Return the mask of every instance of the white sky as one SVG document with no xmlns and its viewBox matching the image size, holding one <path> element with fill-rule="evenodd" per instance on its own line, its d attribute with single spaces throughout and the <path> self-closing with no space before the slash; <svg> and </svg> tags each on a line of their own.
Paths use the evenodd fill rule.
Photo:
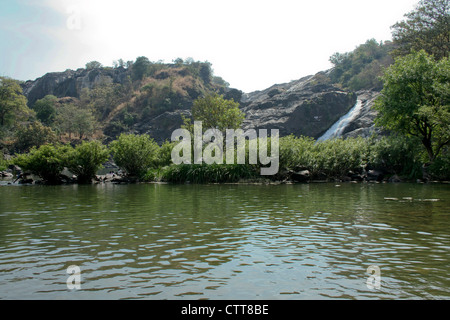
<svg viewBox="0 0 450 320">
<path fill-rule="evenodd" d="M 152 61 L 163 60 L 168 63 L 179 57 L 212 62 L 215 75 L 221 76 L 234 87 L 247 92 L 264 89 L 276 83 L 288 82 L 330 68 L 329 57 L 335 52 L 347 52 L 371 38 L 382 41 L 391 39 L 390 26 L 403 19 L 403 15 L 413 9 L 418 0 L 315 0 L 311 1 L 297 0 L 230 0 L 226 1 L 206 0 L 152 0 L 148 1 L 128 0 L 0 0 L 0 37 L 4 39 L 0 45 L 0 74 L 23 80 L 34 79 L 50 72 L 83 67 L 89 61 L 96 60 L 109 67 L 115 59 L 134 60 L 139 56 L 146 56 Z"/>
</svg>

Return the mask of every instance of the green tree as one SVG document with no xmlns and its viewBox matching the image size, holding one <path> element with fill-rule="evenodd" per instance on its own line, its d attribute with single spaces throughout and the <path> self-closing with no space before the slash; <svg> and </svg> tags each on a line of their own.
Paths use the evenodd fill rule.
<svg viewBox="0 0 450 320">
<path fill-rule="evenodd" d="M 109 152 L 106 146 L 97 141 L 92 141 L 90 142 L 84 142 L 68 152 L 65 159 L 65 164 L 69 171 L 76 175 L 79 183 L 90 183 L 95 176 L 98 170 L 102 168 L 102 166 L 109 158 Z"/>
<path fill-rule="evenodd" d="M 16 149 L 20 152 L 25 152 L 29 151 L 33 147 L 38 147 L 44 144 L 49 144 L 57 142 L 57 137 L 54 131 L 49 127 L 45 126 L 38 121 L 29 124 L 21 127 L 17 130 L 16 134 L 17 138 L 16 145 Z"/>
<path fill-rule="evenodd" d="M 222 97 L 224 96 L 216 94 L 211 94 L 201 98 L 196 99 L 192 108 L 192 114 L 195 121 L 202 121 L 204 129 L 214 128 L 223 131 L 227 129 L 239 129 L 246 115 L 239 109 L 239 104 L 233 100 L 227 100 Z"/>
<path fill-rule="evenodd" d="M 394 63 L 389 53 L 392 51 L 392 42 L 379 43 L 374 39 L 369 39 L 366 43 L 359 46 L 352 52 L 344 53 L 336 53 L 331 56 L 330 61 L 335 65 L 330 74 L 330 78 L 333 82 L 341 85 L 342 87 L 357 91 L 363 89 L 381 89 L 382 85 L 378 79 L 382 74 L 383 69 Z"/>
<path fill-rule="evenodd" d="M 397 59 L 394 65 L 387 69 L 383 77 L 384 88 L 380 97 L 377 101 L 375 107 L 378 112 L 376 123 L 386 129 L 406 135 L 419 137 L 428 155 L 429 163 L 433 162 L 439 154 L 443 147 L 450 144 L 450 64 L 447 58 L 437 61 L 423 50 Z"/>
<path fill-rule="evenodd" d="M 13 158 L 12 162 L 22 168 L 22 169 L 38 176 L 48 183 L 54 184 L 60 182 L 60 176 L 65 166 L 66 154 L 70 151 L 71 147 L 67 146 L 46 144 L 48 145 L 43 145 L 38 148 L 34 147 L 26 154 L 20 154 Z"/>
<path fill-rule="evenodd" d="M 406 20 L 399 22 L 392 26 L 393 32 L 393 40 L 397 47 L 395 55 L 404 55 L 408 54 L 413 50 L 418 51 L 423 49 L 428 53 L 434 55 L 436 59 L 447 57 L 450 49 L 450 4 L 448 0 L 421 0 L 418 4 L 415 10 L 410 12 L 405 15 Z"/>
<path fill-rule="evenodd" d="M 103 67 L 101 63 L 97 61 L 93 61 L 86 63 L 86 68 L 87 70 L 98 69 Z"/>
<path fill-rule="evenodd" d="M 143 78 L 147 73 L 151 64 L 151 63 L 147 57 L 141 56 L 136 59 L 132 66 L 132 77 L 133 81 L 140 80 L 144 79 Z"/>
<path fill-rule="evenodd" d="M 55 95 L 46 95 L 45 97 L 36 101 L 32 109 L 36 112 L 36 117 L 44 124 L 48 126 L 54 122 L 56 115 L 57 111 L 58 99 Z"/>
<path fill-rule="evenodd" d="M 113 157 L 113 159 L 117 166 L 126 172 L 129 177 L 140 179 L 144 177 L 148 170 L 155 165 L 159 149 L 159 147 L 157 143 L 147 135 L 121 134 L 117 140 L 111 142 L 110 147 Z"/>
<path fill-rule="evenodd" d="M 60 131 L 69 135 L 69 139 L 72 139 L 72 134 L 77 133 L 80 140 L 84 138 L 84 137 L 92 135 L 97 125 L 96 121 L 90 110 L 79 108 L 74 104 L 66 104 L 61 107 L 58 111 L 55 121 L 56 125 Z"/>
<path fill-rule="evenodd" d="M 5 77 L 0 77 L 0 127 L 4 127 L 12 124 L 16 121 L 24 120 L 31 114 L 31 110 L 27 106 L 27 100 L 23 93 L 22 89 L 18 82 L 18 81 Z"/>
</svg>

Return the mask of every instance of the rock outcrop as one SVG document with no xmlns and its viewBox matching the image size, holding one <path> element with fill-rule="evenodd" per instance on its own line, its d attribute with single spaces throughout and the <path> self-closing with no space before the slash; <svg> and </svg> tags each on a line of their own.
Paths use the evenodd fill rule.
<svg viewBox="0 0 450 320">
<path fill-rule="evenodd" d="M 86 88 L 91 89 L 98 84 L 107 83 L 124 83 L 128 76 L 127 69 L 121 67 L 117 68 L 102 68 L 87 70 L 89 69 L 68 70 L 61 72 L 48 73 L 42 77 L 35 80 L 26 81 L 22 86 L 24 95 L 27 97 L 29 105 L 33 105 L 37 100 L 41 99 L 47 95 L 54 95 L 60 98 L 67 97 L 80 97 L 82 89 Z"/>
<path fill-rule="evenodd" d="M 329 83 L 328 71 L 283 84 L 277 84 L 264 90 L 250 93 L 244 93 L 237 89 L 229 88 L 222 90 L 225 98 L 239 102 L 242 110 L 246 115 L 243 125 L 243 129 L 279 129 L 281 136 L 292 135 L 319 138 L 335 123 L 352 109 L 358 98 L 364 104 L 358 116 L 349 123 L 343 132 L 343 137 L 368 136 L 375 131 L 374 125 L 375 111 L 371 109 L 374 101 L 380 93 L 373 91 L 349 92 Z M 115 68 L 81 69 L 55 73 L 49 73 L 33 81 L 28 81 L 22 84 L 23 91 L 28 100 L 30 105 L 49 94 L 65 99 L 76 99 L 80 97 L 81 91 L 85 88 L 91 89 L 97 85 L 105 83 L 115 83 L 124 84 L 129 78 L 129 71 L 123 67 Z M 135 112 L 137 121 L 129 128 L 131 132 L 142 134 L 148 132 L 159 144 L 171 138 L 172 132 L 183 124 L 182 116 L 189 118 L 191 114 L 190 110 L 194 97 L 189 95 L 183 99 L 177 99 L 173 93 L 171 99 L 171 108 L 164 110 L 164 106 L 152 106 L 162 111 L 147 117 L 139 116 L 145 108 L 140 105 L 133 109 L 133 103 L 123 104 L 129 106 L 128 112 Z M 104 132 L 111 140 L 123 130 L 113 116 L 110 121 L 103 122 Z M 166 77 L 166 73 L 160 72 L 157 77 Z"/>
<path fill-rule="evenodd" d="M 241 102 L 242 109 L 246 116 L 244 123 L 244 129 L 280 129 L 280 137 L 292 134 L 298 136 L 307 136 L 318 138 L 329 128 L 344 115 L 355 105 L 357 97 L 356 94 L 347 92 L 328 84 L 319 83 L 317 76 L 310 76 L 285 84 L 275 85 L 265 90 L 243 95 Z"/>
<path fill-rule="evenodd" d="M 378 91 L 360 91 L 356 93 L 358 98 L 362 103 L 361 111 L 357 117 L 347 125 L 343 132 L 343 138 L 363 136 L 364 137 L 368 137 L 375 133 L 379 133 L 380 129 L 375 127 L 374 121 L 378 113 L 372 108 L 376 100 L 380 94 Z"/>
</svg>

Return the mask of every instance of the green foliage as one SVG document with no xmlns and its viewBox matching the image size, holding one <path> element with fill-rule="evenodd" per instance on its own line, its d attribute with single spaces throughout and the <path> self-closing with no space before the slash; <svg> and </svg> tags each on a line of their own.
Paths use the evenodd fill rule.
<svg viewBox="0 0 450 320">
<path fill-rule="evenodd" d="M 367 165 L 369 150 L 369 146 L 366 140 L 362 138 L 354 138 L 345 140 L 341 139 L 334 139 L 316 143 L 314 139 L 306 137 L 300 137 L 288 136 L 280 139 L 280 168 L 283 170 L 289 170 L 293 171 L 302 170 L 309 170 L 313 178 L 327 177 L 328 178 L 342 178 L 351 172 L 360 174 Z"/>
<path fill-rule="evenodd" d="M 351 90 L 374 89 L 381 89 L 382 85 L 378 78 L 382 75 L 383 69 L 390 65 L 393 61 L 389 54 L 392 49 L 392 43 L 388 42 L 384 43 L 379 43 L 375 40 L 371 39 L 364 44 L 359 46 L 352 52 L 342 54 L 336 53 L 330 57 L 330 62 L 334 63 L 334 68 L 331 73 L 330 77 L 333 83 L 340 84 L 343 88 L 347 88 Z"/>
<path fill-rule="evenodd" d="M 86 63 L 86 66 L 85 66 L 87 70 L 98 69 L 103 67 L 101 63 L 97 61 L 93 61 Z"/>
<path fill-rule="evenodd" d="M 69 171 L 76 175 L 79 183 L 90 183 L 95 176 L 98 170 L 102 168 L 102 166 L 109 158 L 109 152 L 106 146 L 97 141 L 92 141 L 90 142 L 84 142 L 68 152 L 65 158 L 65 164 Z"/>
<path fill-rule="evenodd" d="M 428 154 L 429 161 L 433 162 L 440 152 L 442 148 L 450 143 L 450 90 L 449 86 L 450 80 L 450 63 L 447 57 L 437 62 L 423 50 L 404 57 L 398 58 L 393 66 L 387 69 L 383 77 L 384 88 L 380 97 L 376 103 L 375 108 L 378 112 L 376 123 L 388 130 L 405 135 L 419 137 Z"/>
<path fill-rule="evenodd" d="M 60 175 L 65 166 L 66 154 L 70 151 L 70 147 L 58 145 L 43 145 L 38 148 L 33 147 L 28 154 L 20 154 L 13 158 L 12 162 L 22 168 L 22 169 L 38 176 L 48 183 L 58 183 L 60 180 Z"/>
<path fill-rule="evenodd" d="M 389 136 L 383 137 L 371 142 L 370 149 L 369 166 L 389 173 L 412 178 L 422 178 L 422 150 L 420 146 L 420 142 L 417 138 L 393 135 Z"/>
<path fill-rule="evenodd" d="M 90 110 L 84 109 L 78 107 L 74 104 L 67 104 L 60 107 L 57 114 L 56 119 L 56 124 L 60 132 L 66 133 L 69 135 L 69 139 L 72 139 L 72 134 L 76 133 L 80 139 L 91 136 L 98 125 L 95 118 Z"/>
<path fill-rule="evenodd" d="M 150 61 L 147 57 L 141 56 L 142 57 L 138 57 L 132 66 L 132 80 L 134 81 L 138 80 L 142 80 L 147 74 L 151 65 Z"/>
<path fill-rule="evenodd" d="M 56 143 L 58 139 L 54 131 L 49 127 L 45 126 L 38 121 L 32 123 L 25 126 L 22 126 L 17 130 L 16 135 L 17 139 L 15 145 L 16 151 L 21 152 L 25 152 L 29 151 L 33 146 L 38 147 L 44 144 L 49 144 Z"/>
<path fill-rule="evenodd" d="M 393 27 L 393 39 L 397 49 L 393 52 L 397 56 L 407 55 L 413 51 L 425 50 L 429 54 L 434 56 L 438 60 L 448 56 L 450 48 L 450 5 L 448 0 L 421 0 L 418 4 L 415 10 L 410 12 L 405 15 L 406 20 L 396 23 Z"/>
<path fill-rule="evenodd" d="M 162 173 L 162 179 L 169 182 L 178 183 L 184 183 L 188 182 L 195 183 L 228 183 L 237 182 L 241 179 L 249 179 L 257 177 L 258 172 L 251 165 L 238 165 L 236 164 L 232 165 L 224 164 L 220 165 L 216 164 L 208 165 L 205 164 L 201 165 L 191 165 L 183 164 L 181 165 L 173 165 L 164 169 Z"/>
<path fill-rule="evenodd" d="M 206 129 L 214 128 L 223 131 L 227 129 L 238 129 L 241 125 L 245 117 L 244 113 L 239 108 L 239 103 L 229 100 L 224 99 L 223 96 L 216 94 L 211 94 L 204 97 L 196 99 L 192 108 L 192 112 L 194 120 L 203 122 L 203 129 L 208 130 Z"/>
<path fill-rule="evenodd" d="M 36 113 L 36 117 L 45 125 L 49 126 L 52 125 L 55 119 L 57 111 L 58 99 L 55 95 L 48 95 L 43 98 L 35 102 L 33 109 Z"/>
<path fill-rule="evenodd" d="M 5 157 L 3 151 L 0 151 L 0 171 L 6 170 L 9 164 L 9 161 L 5 159 Z"/>
<path fill-rule="evenodd" d="M 166 141 L 161 146 L 158 151 L 158 154 L 157 159 L 155 165 L 158 167 L 163 167 L 168 166 L 172 164 L 172 151 L 174 147 L 177 143 L 176 142 L 172 142 Z"/>
<path fill-rule="evenodd" d="M 144 177 L 149 168 L 154 167 L 159 147 L 156 142 L 147 135 L 121 134 L 117 140 L 111 142 L 110 147 L 113 157 L 115 163 L 131 177 L 140 179 Z"/>
<path fill-rule="evenodd" d="M 18 81 L 5 77 L 0 77 L 0 130 L 4 127 L 13 125 L 17 121 L 25 120 L 32 114 L 31 110 L 27 106 L 27 100 L 23 93 L 22 89 L 18 82 Z"/>
<path fill-rule="evenodd" d="M 446 146 L 443 150 L 443 151 L 439 157 L 434 161 L 428 169 L 428 172 L 432 180 L 433 179 L 450 181 L 450 148 Z"/>
</svg>

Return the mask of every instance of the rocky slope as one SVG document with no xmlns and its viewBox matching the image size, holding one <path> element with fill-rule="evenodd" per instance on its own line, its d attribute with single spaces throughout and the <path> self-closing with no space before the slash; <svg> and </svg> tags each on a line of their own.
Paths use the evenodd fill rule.
<svg viewBox="0 0 450 320">
<path fill-rule="evenodd" d="M 242 97 L 241 104 L 242 108 L 246 115 L 244 126 L 245 129 L 251 128 L 260 129 L 279 129 L 281 136 L 289 135 L 319 137 L 354 106 L 357 98 L 356 94 L 344 91 L 334 86 L 328 84 L 324 84 L 318 81 L 320 74 L 314 76 L 310 76 L 285 84 L 275 85 L 263 91 L 246 94 Z"/>
<path fill-rule="evenodd" d="M 343 131 L 343 138 L 352 137 L 359 137 L 357 136 L 368 137 L 375 133 L 379 133 L 380 129 L 376 128 L 374 121 L 376 117 L 377 113 L 373 108 L 374 103 L 380 94 L 378 91 L 366 90 L 356 92 L 357 97 L 362 103 L 362 107 L 360 112 L 353 121 L 351 121 Z"/>
<path fill-rule="evenodd" d="M 83 88 L 91 89 L 97 85 L 105 83 L 118 83 L 123 84 L 129 74 L 125 68 L 120 67 L 118 68 L 102 68 L 89 70 L 81 68 L 75 71 L 73 70 L 67 70 L 63 72 L 57 72 L 49 73 L 35 80 L 26 81 L 22 86 L 24 95 L 27 97 L 29 106 L 33 105 L 37 100 L 41 99 L 47 95 L 53 95 L 59 98 L 68 97 L 79 97 Z"/>
<path fill-rule="evenodd" d="M 354 93 L 343 90 L 327 81 L 329 72 L 321 72 L 313 76 L 309 76 L 284 84 L 277 84 L 264 90 L 250 93 L 244 93 L 237 89 L 228 89 L 220 91 L 227 98 L 239 101 L 242 109 L 246 116 L 244 123 L 244 129 L 279 129 L 281 137 L 292 134 L 299 136 L 307 136 L 319 138 L 337 121 L 352 109 L 358 98 L 364 102 L 359 115 L 344 129 L 344 137 L 366 136 L 373 132 L 373 121 L 375 114 L 371 107 L 378 92 L 364 91 Z M 145 101 L 151 101 L 151 96 L 144 96 L 141 88 L 134 96 L 134 102 L 125 103 L 129 112 L 134 112 L 136 121 L 127 129 L 132 132 L 141 134 L 146 133 L 150 134 L 157 142 L 161 143 L 170 138 L 173 131 L 181 126 L 183 122 L 182 117 L 191 117 L 190 108 L 195 97 L 203 90 L 203 84 L 197 82 L 191 86 L 185 83 L 195 82 L 185 74 L 179 75 L 175 73 L 171 77 L 171 97 L 172 103 L 170 107 L 158 106 L 151 106 L 160 111 L 149 116 L 144 116 Z M 100 84 L 111 83 L 122 84 L 129 79 L 129 71 L 124 68 L 101 68 L 89 70 L 83 69 L 73 70 L 57 73 L 50 73 L 33 81 L 27 81 L 22 85 L 24 93 L 31 106 L 37 100 L 49 94 L 59 97 L 79 97 L 82 90 L 86 88 L 91 89 Z M 120 132 L 107 126 L 120 122 L 120 113 L 116 117 L 110 116 L 103 125 L 111 131 L 110 140 Z M 176 88 L 187 93 L 183 95 L 174 95 Z M 142 97 L 142 105 L 137 102 Z"/>
</svg>

